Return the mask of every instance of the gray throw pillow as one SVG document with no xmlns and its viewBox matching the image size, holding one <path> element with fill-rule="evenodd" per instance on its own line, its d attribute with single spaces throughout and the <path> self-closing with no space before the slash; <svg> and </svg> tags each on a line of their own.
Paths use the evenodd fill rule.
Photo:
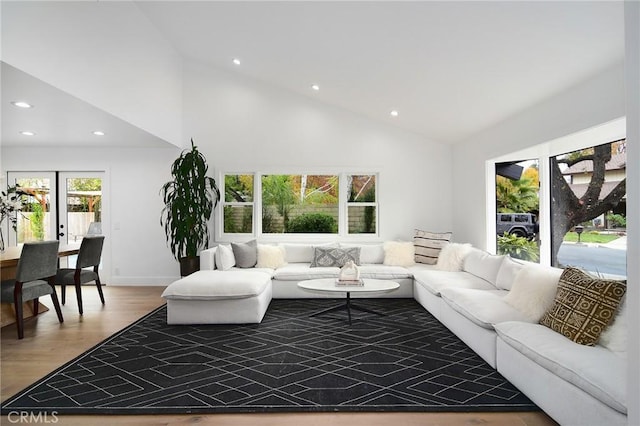
<svg viewBox="0 0 640 426">
<path fill-rule="evenodd" d="M 251 268 L 255 266 L 257 262 L 257 243 L 255 239 L 246 243 L 231 243 L 231 245 L 235 259 L 237 267 L 242 268 Z"/>
<path fill-rule="evenodd" d="M 347 261 L 352 260 L 356 265 L 360 265 L 360 247 L 346 248 L 342 249 L 333 247 L 314 247 L 314 256 L 310 267 L 343 267 Z"/>
</svg>

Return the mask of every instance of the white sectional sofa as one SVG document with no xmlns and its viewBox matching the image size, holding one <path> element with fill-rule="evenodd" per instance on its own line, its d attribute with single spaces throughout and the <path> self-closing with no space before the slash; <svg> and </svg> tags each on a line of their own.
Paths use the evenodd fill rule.
<svg viewBox="0 0 640 426">
<path fill-rule="evenodd" d="M 377 295 L 364 293 L 364 297 L 413 297 L 427 310 L 552 417 L 562 425 L 627 425 L 626 390 L 626 341 L 625 316 L 620 313 L 595 346 L 578 344 L 548 327 L 538 323 L 541 317 L 553 304 L 562 270 L 516 261 L 508 257 L 492 255 L 467 245 L 451 244 L 444 249 L 436 265 L 390 265 L 386 262 L 383 244 L 361 245 L 361 277 L 389 279 L 401 284 L 394 292 Z M 297 287 L 299 281 L 314 278 L 337 277 L 339 267 L 311 267 L 314 246 L 310 244 L 284 244 L 280 247 L 286 263 L 274 268 L 251 268 L 271 277 L 270 295 L 275 298 L 318 298 L 323 294 L 309 292 Z M 244 270 L 222 259 L 216 247 L 201 252 L 201 266 L 207 273 L 230 274 Z M 224 272 L 216 268 L 216 261 L 226 263 Z"/>
</svg>

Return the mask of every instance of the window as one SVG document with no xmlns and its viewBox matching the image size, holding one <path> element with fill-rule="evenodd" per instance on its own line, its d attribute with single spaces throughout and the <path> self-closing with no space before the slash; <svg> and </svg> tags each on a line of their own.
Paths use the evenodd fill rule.
<svg viewBox="0 0 640 426">
<path fill-rule="evenodd" d="M 522 254 L 529 255 L 532 242 L 538 245 L 540 262 L 562 268 L 568 266 L 578 267 L 593 275 L 616 279 L 625 279 L 626 272 L 626 140 L 619 138 L 624 135 L 624 125 L 619 121 L 603 127 L 598 127 L 598 132 L 582 132 L 511 155 L 516 160 L 538 154 L 538 160 L 495 162 L 495 176 L 497 253 L 518 257 Z M 525 193 L 520 182 L 532 165 L 538 168 L 541 191 L 538 197 L 538 207 L 522 203 L 530 198 L 525 194 L 535 192 L 528 189 Z M 523 173 L 509 173 L 514 165 L 523 166 Z M 603 143 L 603 132 L 612 133 L 611 142 Z M 508 180 L 503 178 L 499 171 L 508 174 Z M 533 235 L 527 235 L 532 223 Z M 488 224 L 488 231 L 493 233 L 492 224 Z M 507 156 L 500 160 L 511 160 Z"/>
<path fill-rule="evenodd" d="M 348 175 L 347 180 L 348 195 L 347 212 L 348 234 L 377 234 L 377 207 L 376 184 L 376 175 Z"/>
<path fill-rule="evenodd" d="M 537 222 L 539 209 L 539 177 L 537 160 L 525 160 L 527 161 L 496 163 L 495 167 L 496 219 L 496 241 L 498 254 L 507 254 L 512 257 L 533 262 L 540 262 L 539 231 Z"/>
<path fill-rule="evenodd" d="M 294 234 L 351 235 L 378 235 L 377 174 L 248 174 L 223 174 L 223 212 L 220 229 L 224 235 L 237 234 L 269 235 Z"/>
<path fill-rule="evenodd" d="M 337 175 L 263 175 L 261 179 L 262 187 L 262 233 L 276 234 L 287 233 L 311 233 L 338 234 L 339 212 L 339 180 Z"/>
<path fill-rule="evenodd" d="M 621 140 L 549 157 L 551 197 L 551 265 L 563 267 L 570 265 L 577 266 L 593 274 L 616 278 L 626 278 L 626 140 Z"/>
<path fill-rule="evenodd" d="M 253 233 L 254 187 L 254 174 L 224 174 L 224 193 L 222 202 L 223 206 L 223 215 L 224 233 Z"/>
</svg>

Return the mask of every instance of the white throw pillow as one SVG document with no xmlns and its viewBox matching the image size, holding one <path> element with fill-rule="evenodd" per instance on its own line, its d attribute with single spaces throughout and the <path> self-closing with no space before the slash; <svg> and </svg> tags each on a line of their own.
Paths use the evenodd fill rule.
<svg viewBox="0 0 640 426">
<path fill-rule="evenodd" d="M 463 270 L 483 279 L 496 286 L 496 281 L 499 269 L 505 257 L 504 255 L 494 255 L 476 248 L 471 248 L 469 252 L 465 257 L 463 263 Z"/>
<path fill-rule="evenodd" d="M 557 289 L 559 279 L 562 273 L 562 269 L 541 266 L 527 265 L 522 268 L 516 275 L 510 291 L 504 298 L 504 301 L 520 311 L 528 317 L 532 322 L 537 323 L 552 305 L 554 301 Z"/>
<path fill-rule="evenodd" d="M 403 242 L 389 241 L 384 243 L 384 249 L 385 255 L 383 264 L 387 265 L 400 266 L 411 266 L 415 264 L 415 248 L 413 242 Z"/>
<path fill-rule="evenodd" d="M 465 256 L 470 252 L 472 245 L 468 244 L 449 243 L 442 248 L 439 255 L 435 268 L 439 270 L 446 271 L 457 272 L 462 270 L 462 267 Z"/>
<path fill-rule="evenodd" d="M 517 274 L 525 265 L 525 264 L 515 260 L 509 256 L 506 256 L 502 262 L 497 274 L 496 281 L 495 285 L 500 289 L 507 290 L 511 290 L 514 281 Z"/>
<path fill-rule="evenodd" d="M 268 268 L 275 269 L 286 265 L 285 256 L 285 250 L 283 246 L 269 245 L 258 244 L 257 251 L 257 263 L 256 267 L 261 268 Z"/>
<path fill-rule="evenodd" d="M 215 255 L 215 260 L 217 269 L 223 270 L 227 270 L 235 266 L 235 259 L 233 251 L 230 245 L 221 245 L 223 244 L 217 246 L 217 249 Z"/>
<path fill-rule="evenodd" d="M 627 310 L 626 295 L 618 308 L 617 314 L 612 323 L 604 330 L 600 336 L 598 343 L 599 344 L 620 355 L 626 357 L 627 345 Z"/>
</svg>

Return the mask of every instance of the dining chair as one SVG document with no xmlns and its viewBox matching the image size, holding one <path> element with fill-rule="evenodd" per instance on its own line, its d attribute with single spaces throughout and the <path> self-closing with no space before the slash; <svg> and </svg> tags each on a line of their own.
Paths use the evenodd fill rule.
<svg viewBox="0 0 640 426">
<path fill-rule="evenodd" d="M 24 334 L 23 303 L 33 299 L 33 314 L 37 317 L 40 297 L 50 294 L 60 323 L 64 322 L 54 283 L 58 262 L 58 254 L 59 240 L 52 241 L 31 242 L 24 244 L 18 261 L 15 279 L 1 281 L 1 302 L 6 303 L 14 303 L 15 307 L 18 338 L 23 340 Z"/>
<path fill-rule="evenodd" d="M 80 315 L 83 315 L 83 306 L 81 288 L 82 284 L 95 281 L 101 302 L 104 306 L 105 303 L 98 272 L 104 240 L 105 236 L 86 236 L 82 240 L 78 255 L 75 269 L 69 268 L 59 268 L 55 278 L 55 283 L 61 286 L 61 292 L 62 304 L 65 305 L 66 293 L 66 285 L 75 285 L 78 306 Z M 92 270 L 84 269 L 90 267 L 94 268 Z"/>
</svg>

